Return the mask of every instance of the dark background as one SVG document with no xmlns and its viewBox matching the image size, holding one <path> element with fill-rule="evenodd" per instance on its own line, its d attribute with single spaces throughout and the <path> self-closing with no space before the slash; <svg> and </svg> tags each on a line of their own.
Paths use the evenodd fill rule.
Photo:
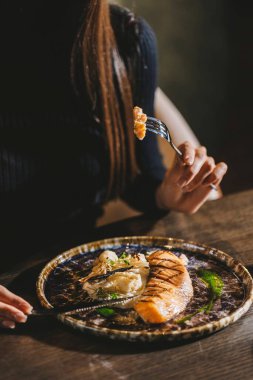
<svg viewBox="0 0 253 380">
<path fill-rule="evenodd" d="M 252 128 L 253 36 L 253 8 L 252 1 L 222 0 L 120 0 L 121 3 L 145 18 L 153 28 L 157 36 L 159 53 L 159 85 L 176 105 L 188 122 L 201 142 L 208 147 L 209 153 L 215 156 L 217 160 L 225 160 L 229 166 L 229 171 L 223 183 L 223 189 L 225 193 L 229 193 L 253 187 L 253 135 Z"/>
</svg>

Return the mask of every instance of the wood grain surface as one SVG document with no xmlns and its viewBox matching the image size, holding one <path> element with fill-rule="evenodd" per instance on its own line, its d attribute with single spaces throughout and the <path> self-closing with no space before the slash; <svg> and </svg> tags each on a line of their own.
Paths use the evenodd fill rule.
<svg viewBox="0 0 253 380">
<path fill-rule="evenodd" d="M 203 339 L 182 344 L 158 346 L 118 342 L 98 338 L 72 330 L 52 318 L 30 318 L 26 324 L 17 327 L 15 331 L 0 331 L 0 378 L 5 380 L 24 379 L 48 380 L 53 379 L 121 379 L 151 379 L 242 379 L 247 380 L 253 378 L 253 307 L 249 312 L 236 323 L 217 333 Z M 174 212 L 165 215 L 141 216 L 100 228 L 97 232 L 95 238 L 130 235 L 151 235 L 175 237 L 202 243 L 221 249 L 238 259 L 252 270 L 253 266 L 253 190 L 228 196 L 218 201 L 207 203 L 196 215 L 188 216 Z M 0 276 L 0 283 L 7 285 L 17 293 L 24 296 L 36 306 L 35 283 L 38 273 L 48 259 L 56 255 L 66 248 L 60 241 L 58 246 L 44 252 L 37 253 L 28 261 L 24 262 L 11 273 L 6 273 Z M 70 242 L 75 245 L 82 243 L 81 237 L 77 237 Z"/>
</svg>

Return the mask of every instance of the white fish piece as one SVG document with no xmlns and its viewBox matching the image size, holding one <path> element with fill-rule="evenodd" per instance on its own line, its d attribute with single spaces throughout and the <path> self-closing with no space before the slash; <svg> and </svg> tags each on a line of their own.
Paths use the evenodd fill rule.
<svg viewBox="0 0 253 380">
<path fill-rule="evenodd" d="M 149 264 L 144 254 L 140 254 L 130 255 L 125 253 L 122 257 L 118 257 L 115 252 L 109 251 L 104 251 L 95 261 L 91 274 L 89 274 L 84 282 L 83 287 L 92 299 L 109 299 L 113 297 L 121 298 L 141 295 L 146 286 L 149 270 Z M 97 275 L 98 271 L 101 271 L 101 266 L 110 270 L 114 270 L 128 266 L 133 268 L 123 272 L 117 272 L 100 281 L 94 282 L 88 282 L 89 279 Z M 136 298 L 133 299 L 119 306 L 123 308 L 129 308 L 136 302 Z"/>
</svg>

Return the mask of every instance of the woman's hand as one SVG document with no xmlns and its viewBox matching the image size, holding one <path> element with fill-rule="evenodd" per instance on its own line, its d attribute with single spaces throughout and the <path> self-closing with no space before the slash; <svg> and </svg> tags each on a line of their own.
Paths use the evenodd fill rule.
<svg viewBox="0 0 253 380">
<path fill-rule="evenodd" d="M 16 323 L 25 323 L 27 319 L 27 315 L 31 313 L 32 307 L 30 304 L 20 297 L 14 294 L 1 285 L 0 286 L 0 326 L 6 328 L 15 328 Z"/>
<path fill-rule="evenodd" d="M 179 148 L 183 154 L 182 159 L 177 157 L 175 159 L 172 169 L 168 170 L 163 181 L 157 190 L 156 197 L 158 207 L 167 210 L 172 209 L 189 214 L 193 214 L 199 209 L 215 190 L 210 187 L 210 183 L 218 187 L 227 170 L 227 165 L 223 162 L 216 164 L 212 157 L 207 156 L 206 148 L 202 146 L 198 148 L 194 148 L 190 143 L 186 142 L 179 146 Z M 215 195 L 215 199 L 220 198 L 223 194 L 218 190 Z"/>
</svg>

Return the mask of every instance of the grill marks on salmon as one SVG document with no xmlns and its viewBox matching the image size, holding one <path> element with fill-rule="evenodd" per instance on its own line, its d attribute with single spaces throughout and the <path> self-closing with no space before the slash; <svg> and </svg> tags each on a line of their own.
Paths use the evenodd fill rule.
<svg viewBox="0 0 253 380">
<path fill-rule="evenodd" d="M 182 259 L 179 258 L 169 251 L 158 250 L 152 253 L 148 258 L 150 266 L 150 276 L 145 290 L 134 306 L 134 308 L 142 319 L 147 323 L 163 323 L 173 318 L 178 314 L 183 311 L 193 295 L 193 289 L 191 279 Z"/>
</svg>

